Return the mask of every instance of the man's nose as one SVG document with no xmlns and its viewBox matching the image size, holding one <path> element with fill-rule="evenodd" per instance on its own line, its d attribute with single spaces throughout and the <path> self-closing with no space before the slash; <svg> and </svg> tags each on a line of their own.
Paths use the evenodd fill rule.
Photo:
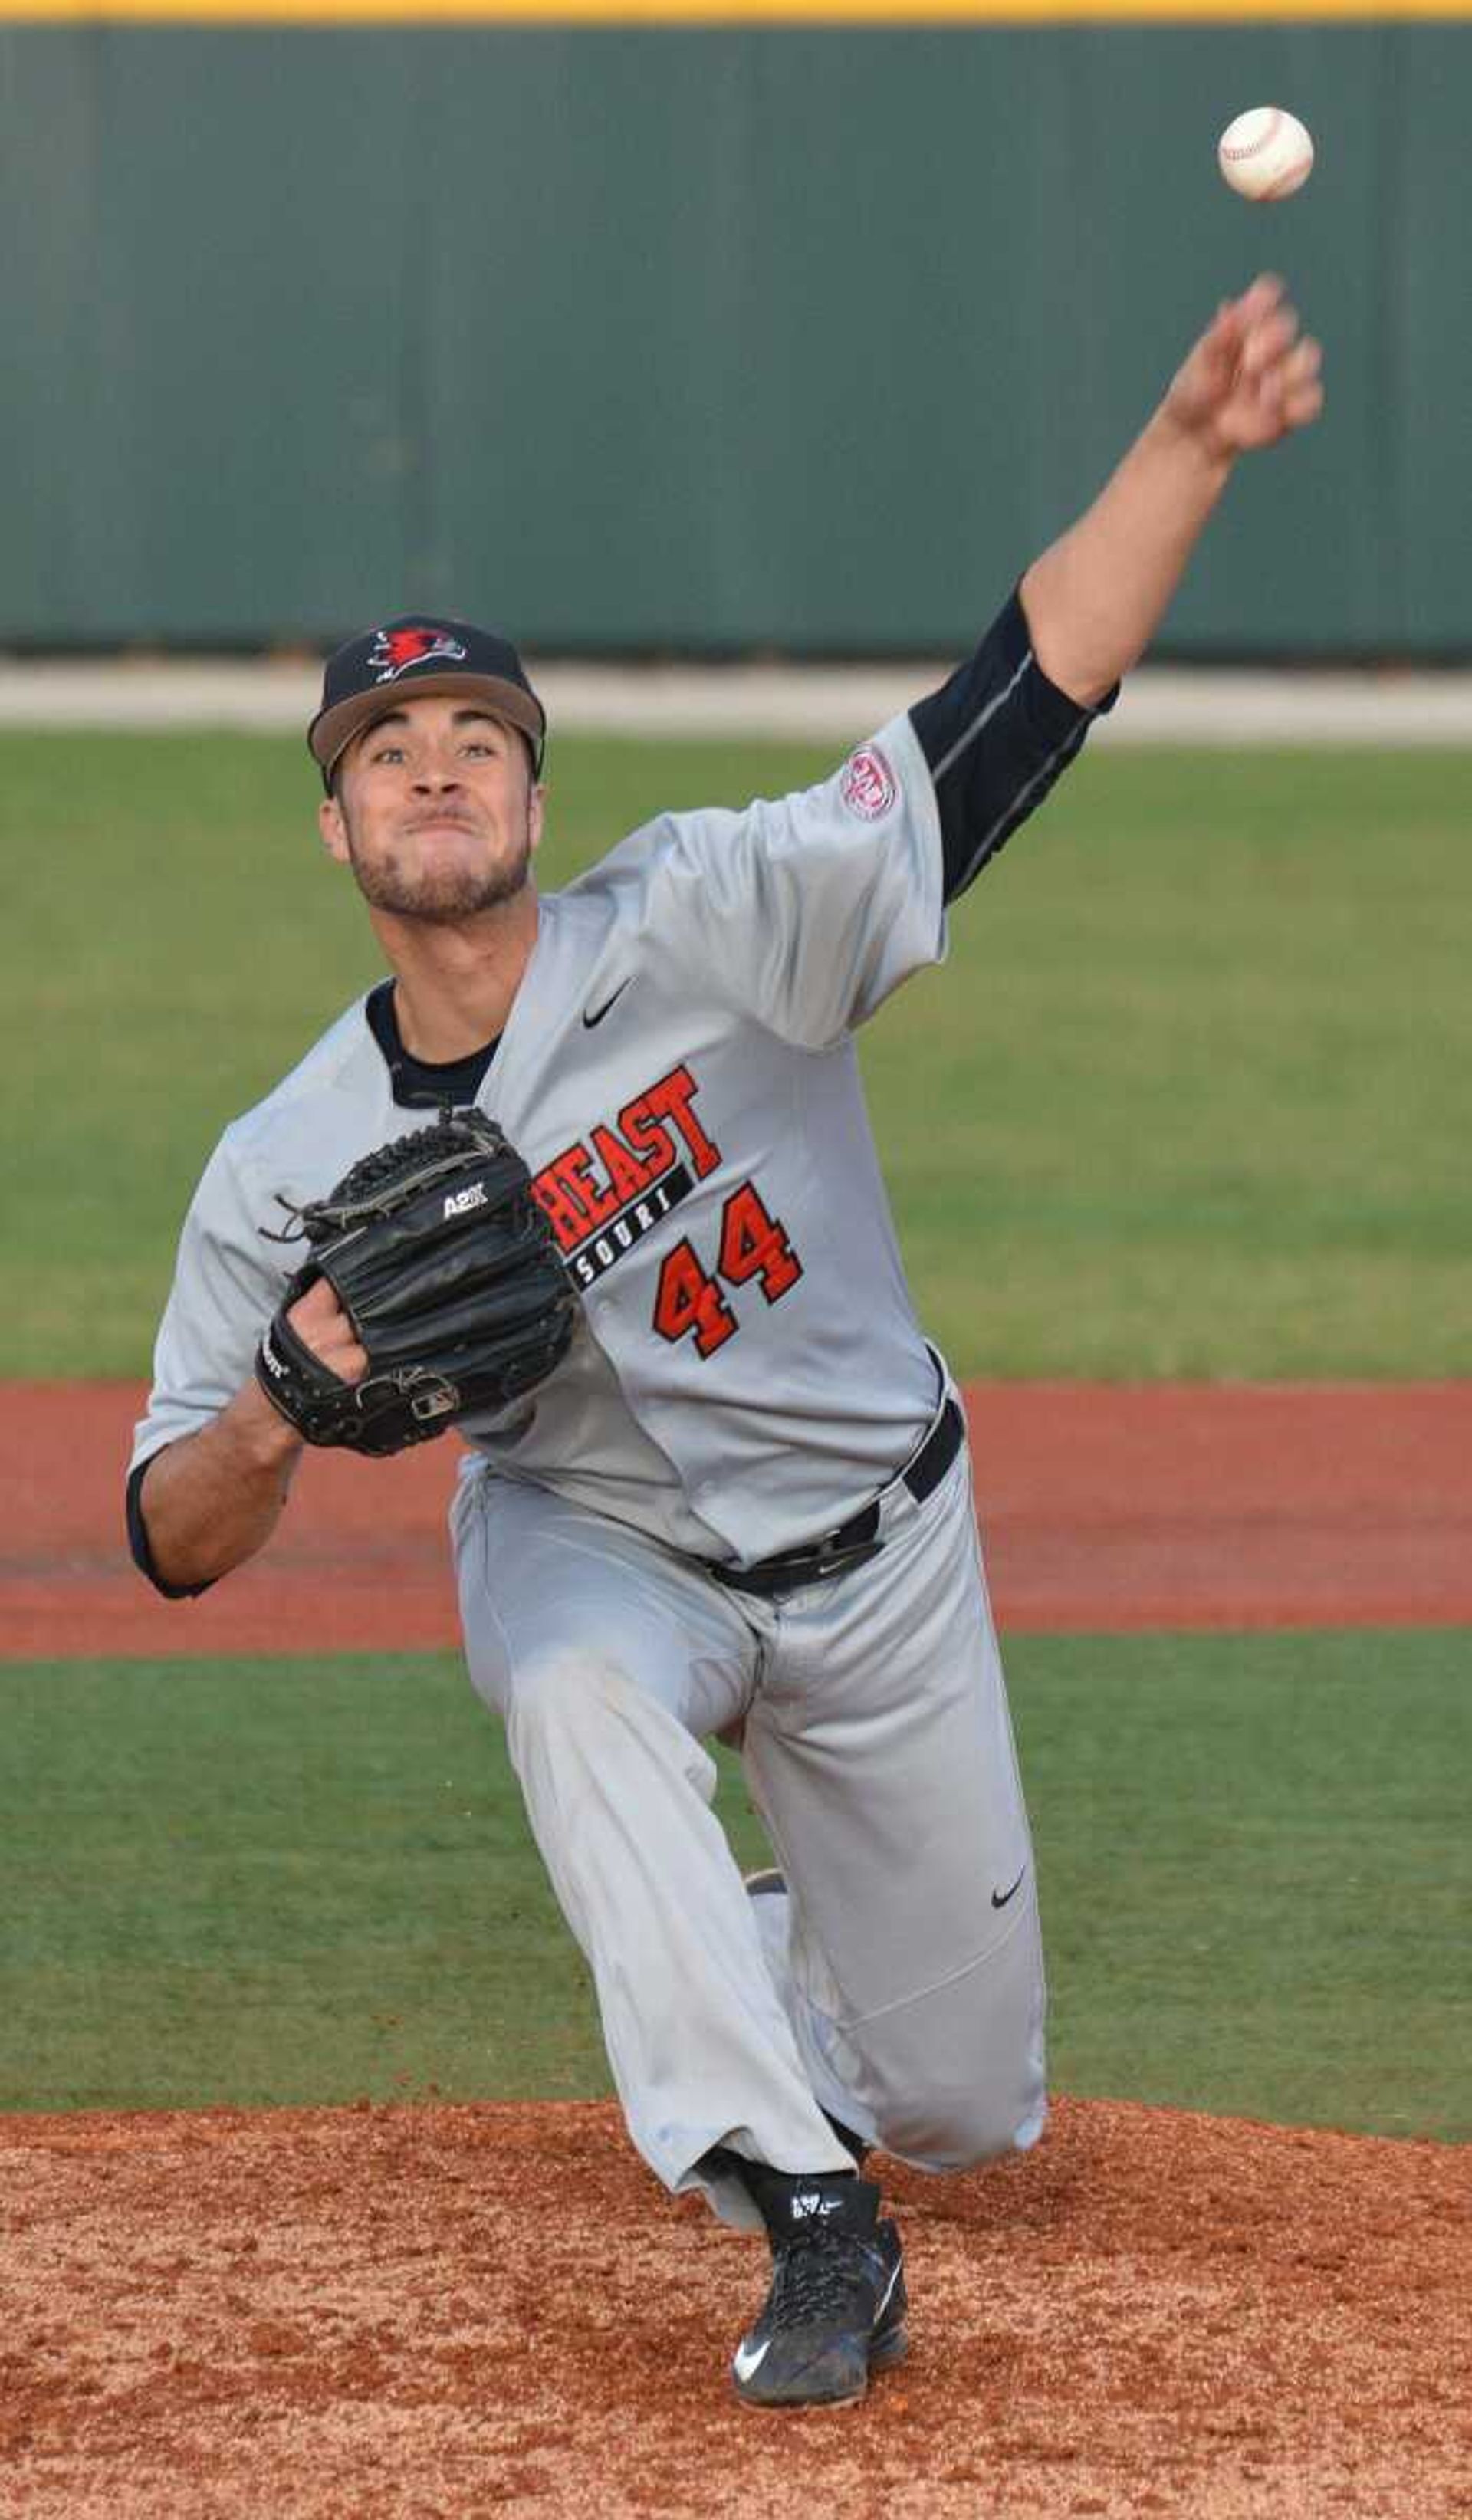
<svg viewBox="0 0 1472 2520">
<path fill-rule="evenodd" d="M 458 768 L 453 762 L 439 763 L 430 761 L 422 763 L 417 771 L 415 786 L 426 791 L 442 792 L 459 787 Z"/>
</svg>

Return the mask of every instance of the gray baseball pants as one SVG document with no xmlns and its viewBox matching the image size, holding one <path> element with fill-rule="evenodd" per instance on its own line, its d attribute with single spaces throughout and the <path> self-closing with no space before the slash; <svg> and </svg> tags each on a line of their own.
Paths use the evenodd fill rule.
<svg viewBox="0 0 1472 2520">
<path fill-rule="evenodd" d="M 696 2166 L 716 2144 L 791 2172 L 850 2169 L 824 2111 L 889 2152 L 930 2170 L 952 2170 L 1037 2140 L 1046 2116 L 1043 1972 L 1032 1852 L 962 1446 L 947 1476 L 921 1505 L 898 1481 L 883 1500 L 884 1548 L 867 1564 L 771 1602 L 729 1591 L 657 1543 L 534 1486 L 468 1464 L 451 1513 L 466 1648 L 474 1688 L 502 1717 L 531 1827 L 563 1912 L 592 1968 L 612 2075 L 635 2146 L 671 2190 L 704 2185 L 723 2219 L 752 2228 L 756 2212 L 735 2182 L 706 2180 Z M 704 1737 L 738 1736 L 750 1791 L 788 1885 L 788 1896 L 751 1900 L 711 1805 L 717 1777 Z"/>
</svg>

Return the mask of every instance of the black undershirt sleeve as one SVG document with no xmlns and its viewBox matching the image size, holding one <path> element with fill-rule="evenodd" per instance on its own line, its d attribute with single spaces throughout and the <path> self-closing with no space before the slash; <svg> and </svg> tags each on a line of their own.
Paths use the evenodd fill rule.
<svg viewBox="0 0 1472 2520">
<path fill-rule="evenodd" d="M 947 904 L 959 897 L 1044 797 L 1081 747 L 1094 718 L 1113 706 L 1117 685 L 1094 709 L 1079 705 L 1052 684 L 1034 658 L 1025 613 L 1015 591 L 971 655 L 942 688 L 914 705 L 909 713 L 930 768 L 940 815 Z"/>
<path fill-rule="evenodd" d="M 142 1506 L 143 1480 L 155 1455 L 137 1464 L 129 1475 L 126 1496 L 126 1523 L 130 1552 L 137 1568 L 165 1598 L 174 1599 L 197 1598 L 211 1588 L 214 1578 L 196 1585 L 174 1586 L 161 1577 L 155 1563 Z"/>
</svg>

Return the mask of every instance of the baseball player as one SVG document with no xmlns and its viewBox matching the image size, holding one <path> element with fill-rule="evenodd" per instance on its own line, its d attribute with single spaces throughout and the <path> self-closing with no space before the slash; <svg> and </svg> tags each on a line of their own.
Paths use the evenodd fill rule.
<svg viewBox="0 0 1472 2520">
<path fill-rule="evenodd" d="M 757 2407 L 855 2400 L 907 2344 L 900 2238 L 866 2169 L 871 2146 L 946 2172 L 1035 2142 L 1045 2120 L 1044 1986 L 1033 1860 L 976 1529 L 960 1405 L 948 1369 L 914 1317 L 865 1115 L 852 1036 L 910 973 L 944 958 L 948 912 L 1068 765 L 1155 628 L 1237 458 L 1314 420 L 1320 361 L 1276 280 L 1265 277 L 1221 308 L 1093 508 L 1035 562 L 959 671 L 808 791 L 744 809 L 661 815 L 561 892 L 539 895 L 529 869 L 543 828 L 543 710 L 510 643 L 470 624 L 418 614 L 352 639 L 332 657 L 308 742 L 325 781 L 320 836 L 356 881 L 391 969 L 217 1146 L 187 1215 L 128 1489 L 135 1558 L 166 1595 L 197 1594 L 264 1546 L 287 1501 L 303 1435 L 276 1379 L 287 1341 L 336 1390 L 370 1375 L 368 1337 L 321 1276 L 299 1292 L 279 1231 L 374 1148 L 472 1105 L 519 1151 L 577 1300 L 570 1346 L 534 1391 L 470 1417 L 451 1524 L 466 1650 L 473 1687 L 502 1719 L 536 1844 L 594 1975 L 610 2066 L 634 2144 L 670 2190 L 702 2189 L 721 2217 L 769 2235 L 771 2290 L 734 2360 L 737 2394 Z M 781 1868 L 744 1885 L 711 1809 L 710 1735 L 736 1739 Z"/>
</svg>

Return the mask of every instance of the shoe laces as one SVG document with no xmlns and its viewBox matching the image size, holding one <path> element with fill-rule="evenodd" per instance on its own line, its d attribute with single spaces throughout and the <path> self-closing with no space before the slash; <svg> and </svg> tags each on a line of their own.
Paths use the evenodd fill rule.
<svg viewBox="0 0 1472 2520">
<path fill-rule="evenodd" d="M 875 2270 L 875 2252 L 855 2234 L 818 2225 L 783 2240 L 777 2255 L 770 2309 L 774 2326 L 793 2327 L 857 2312 L 862 2318 L 870 2315 L 864 2293 L 872 2285 Z"/>
</svg>

